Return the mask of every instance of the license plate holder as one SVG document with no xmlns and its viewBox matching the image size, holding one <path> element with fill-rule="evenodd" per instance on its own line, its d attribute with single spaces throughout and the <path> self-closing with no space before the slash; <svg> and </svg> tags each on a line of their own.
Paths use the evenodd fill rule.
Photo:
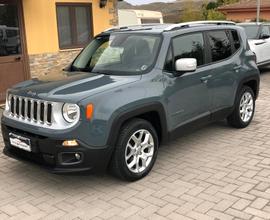
<svg viewBox="0 0 270 220">
<path fill-rule="evenodd" d="M 9 137 L 10 143 L 12 146 L 28 152 L 31 152 L 32 151 L 31 146 L 31 141 L 30 139 L 13 133 L 9 133 Z"/>
</svg>

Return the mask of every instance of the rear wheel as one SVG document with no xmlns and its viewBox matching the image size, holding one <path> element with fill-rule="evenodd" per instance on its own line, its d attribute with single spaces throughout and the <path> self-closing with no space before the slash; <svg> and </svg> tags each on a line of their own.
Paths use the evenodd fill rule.
<svg viewBox="0 0 270 220">
<path fill-rule="evenodd" d="M 129 181 L 133 181 L 138 180 L 142 178 L 148 174 L 151 170 L 155 162 L 157 156 L 158 146 L 158 137 L 156 132 L 154 128 L 148 121 L 141 119 L 133 119 L 125 124 L 121 129 L 118 139 L 115 151 L 113 156 L 111 165 L 111 169 L 114 175 L 121 178 Z"/>
<path fill-rule="evenodd" d="M 233 112 L 228 118 L 228 123 L 232 126 L 238 128 L 244 128 L 248 126 L 252 120 L 254 115 L 255 109 L 255 96 L 253 91 L 250 87 L 246 86 L 244 86 L 241 90 L 237 97 L 236 104 Z"/>
</svg>

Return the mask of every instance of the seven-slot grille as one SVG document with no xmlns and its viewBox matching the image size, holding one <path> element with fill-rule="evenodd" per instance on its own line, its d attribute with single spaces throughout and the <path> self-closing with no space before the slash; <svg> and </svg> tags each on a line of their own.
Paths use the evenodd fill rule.
<svg viewBox="0 0 270 220">
<path fill-rule="evenodd" d="M 13 117 L 21 118 L 21 119 L 30 121 L 31 122 L 51 125 L 52 123 L 52 105 L 50 102 L 39 100 L 28 98 L 12 95 L 9 96 L 10 108 L 10 113 L 11 111 Z"/>
</svg>

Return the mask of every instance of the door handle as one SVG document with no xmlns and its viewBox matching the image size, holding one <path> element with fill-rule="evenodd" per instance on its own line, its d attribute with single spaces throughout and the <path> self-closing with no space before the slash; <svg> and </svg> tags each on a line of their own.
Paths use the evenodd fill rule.
<svg viewBox="0 0 270 220">
<path fill-rule="evenodd" d="M 258 42 L 254 44 L 256 45 L 261 45 L 266 43 L 266 41 L 261 41 L 263 42 Z"/>
<path fill-rule="evenodd" d="M 17 57 L 13 60 L 18 61 L 22 60 L 21 59 L 21 57 Z"/>
<path fill-rule="evenodd" d="M 240 69 L 242 66 L 240 65 L 236 65 L 233 69 L 236 71 Z"/>
<path fill-rule="evenodd" d="M 206 83 L 207 83 L 210 78 L 212 78 L 212 75 L 209 75 L 201 78 L 201 82 Z"/>
</svg>

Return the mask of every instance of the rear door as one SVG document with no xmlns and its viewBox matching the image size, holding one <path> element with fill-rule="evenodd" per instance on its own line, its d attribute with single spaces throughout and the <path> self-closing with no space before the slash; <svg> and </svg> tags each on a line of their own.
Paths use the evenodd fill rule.
<svg viewBox="0 0 270 220">
<path fill-rule="evenodd" d="M 219 112 L 233 106 L 234 100 L 234 94 L 237 88 L 236 77 L 236 73 L 240 70 L 241 66 L 241 62 L 238 56 L 232 56 L 235 51 L 240 48 L 240 43 L 238 33 L 233 29 L 233 36 L 230 30 L 216 30 L 206 32 L 206 36 L 208 44 L 208 55 L 209 73 L 211 76 L 207 84 L 209 89 L 211 104 L 211 109 L 212 113 Z M 232 38 L 235 38 L 235 45 L 231 44 Z"/>
</svg>

